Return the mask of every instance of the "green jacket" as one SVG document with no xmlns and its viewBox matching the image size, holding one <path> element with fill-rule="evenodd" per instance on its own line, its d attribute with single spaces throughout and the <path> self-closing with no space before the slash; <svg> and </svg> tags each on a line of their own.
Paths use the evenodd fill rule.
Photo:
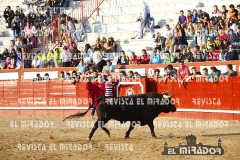
<svg viewBox="0 0 240 160">
<path fill-rule="evenodd" d="M 39 53 L 38 57 L 41 61 L 45 63 L 46 61 L 46 57 L 44 53 Z"/>
</svg>

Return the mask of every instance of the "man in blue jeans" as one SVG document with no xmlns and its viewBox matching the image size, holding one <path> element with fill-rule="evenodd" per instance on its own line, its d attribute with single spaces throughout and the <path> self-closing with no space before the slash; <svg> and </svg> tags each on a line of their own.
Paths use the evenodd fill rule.
<svg viewBox="0 0 240 160">
<path fill-rule="evenodd" d="M 137 39 L 143 39 L 143 31 L 145 27 L 147 31 L 148 29 L 153 36 L 153 38 L 155 38 L 155 34 L 152 28 L 150 28 L 150 11 L 149 7 L 145 2 L 144 0 L 142 2 L 142 17 L 140 29 L 140 37 Z"/>
</svg>

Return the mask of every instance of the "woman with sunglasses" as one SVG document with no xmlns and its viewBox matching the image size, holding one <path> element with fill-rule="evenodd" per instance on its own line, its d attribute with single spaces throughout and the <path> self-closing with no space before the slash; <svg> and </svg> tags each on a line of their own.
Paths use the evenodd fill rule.
<svg viewBox="0 0 240 160">
<path fill-rule="evenodd" d="M 207 39 L 207 41 L 205 45 L 205 49 L 204 47 L 205 51 L 205 52 L 209 52 L 210 45 L 211 47 L 212 45 L 215 49 L 215 44 L 209 36 Z"/>
</svg>

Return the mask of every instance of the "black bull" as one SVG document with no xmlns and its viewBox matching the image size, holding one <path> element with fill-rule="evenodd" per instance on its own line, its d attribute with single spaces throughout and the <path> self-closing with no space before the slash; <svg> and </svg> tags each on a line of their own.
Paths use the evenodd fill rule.
<svg viewBox="0 0 240 160">
<path fill-rule="evenodd" d="M 96 111 L 98 118 L 93 127 L 88 139 L 90 141 L 95 131 L 100 127 L 110 136 L 110 131 L 104 126 L 109 120 L 114 119 L 121 123 L 125 123 L 126 121 L 130 121 L 130 126 L 128 130 L 125 135 L 125 138 L 129 138 L 129 134 L 136 126 L 132 124 L 138 124 L 142 126 L 147 124 L 150 128 L 152 137 L 156 137 L 154 130 L 153 120 L 162 112 L 167 113 L 176 111 L 175 105 L 170 101 L 173 96 L 168 96 L 168 94 L 172 90 L 162 93 L 164 94 L 159 94 L 155 92 L 151 92 L 144 94 L 133 95 L 114 98 L 110 98 L 102 96 L 97 98 L 85 113 L 79 113 L 69 116 L 63 120 L 79 117 L 83 117 L 93 106 L 94 102 L 98 101 L 98 106 Z"/>
</svg>

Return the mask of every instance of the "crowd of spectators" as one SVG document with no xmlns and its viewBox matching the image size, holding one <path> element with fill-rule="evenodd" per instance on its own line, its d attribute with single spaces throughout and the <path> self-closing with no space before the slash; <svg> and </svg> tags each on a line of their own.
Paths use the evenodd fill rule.
<svg viewBox="0 0 240 160">
<path fill-rule="evenodd" d="M 166 23 L 163 35 L 158 32 L 154 42 L 157 44 L 151 54 L 147 53 L 146 49 L 142 49 L 142 55 L 138 56 L 132 51 L 130 56 L 126 55 L 125 51 L 121 51 L 117 61 L 117 65 L 145 64 L 176 63 L 180 61 L 189 62 L 220 61 L 239 60 L 240 36 L 240 5 L 235 6 L 231 4 L 228 11 L 223 4 L 221 11 L 216 4 L 211 14 L 200 10 L 187 11 L 187 16 L 184 15 L 184 11 L 181 9 L 178 23 L 173 29 Z M 22 67 L 22 59 L 24 59 L 24 68 L 36 68 L 59 67 L 77 67 L 80 73 L 92 69 L 101 72 L 114 72 L 114 67 L 111 63 L 109 57 L 106 57 L 107 53 L 116 53 L 117 44 L 112 37 L 106 38 L 97 38 L 94 45 L 86 44 L 84 49 L 82 50 L 77 47 L 77 42 L 82 42 L 82 36 L 85 33 L 83 23 L 74 19 L 61 12 L 59 16 L 61 20 L 61 39 L 67 43 L 64 45 L 60 44 L 55 48 L 50 49 L 46 55 L 38 51 L 31 61 L 24 50 L 27 43 L 34 37 L 33 33 L 37 33 L 45 28 L 51 23 L 52 15 L 48 11 L 49 7 L 53 7 L 44 2 L 44 6 L 36 6 L 36 12 L 33 6 L 40 1 L 35 0 L 32 4 L 28 4 L 25 14 L 17 5 L 15 12 L 8 6 L 4 12 L 4 17 L 10 28 L 12 28 L 14 35 L 8 50 L 7 47 L 0 56 L 0 68 L 10 69 Z M 196 44 L 194 48 L 190 48 L 187 41 L 187 36 L 192 36 L 195 35 Z M 63 1 L 54 6 L 61 5 L 67 1 Z"/>
</svg>

